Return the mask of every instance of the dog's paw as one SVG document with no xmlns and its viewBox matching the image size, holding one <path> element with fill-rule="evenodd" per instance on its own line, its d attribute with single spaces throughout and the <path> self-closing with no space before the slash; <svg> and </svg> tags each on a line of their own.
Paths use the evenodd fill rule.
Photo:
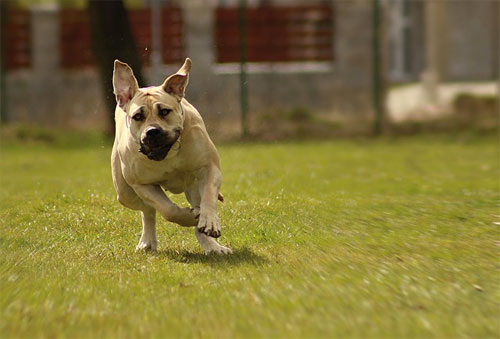
<svg viewBox="0 0 500 339">
<path fill-rule="evenodd" d="M 196 207 L 194 208 L 192 208 L 190 209 L 191 213 L 196 217 L 194 218 L 198 220 L 200 215 L 200 208 Z"/>
<path fill-rule="evenodd" d="M 232 254 L 232 250 L 229 248 L 225 246 L 219 244 L 216 239 L 203 233 L 201 233 L 196 227 L 195 232 L 195 234 L 206 255 L 213 253 L 222 255 L 225 254 Z"/>
<path fill-rule="evenodd" d="M 136 248 L 136 252 L 144 251 L 148 251 L 155 252 L 157 249 L 157 242 L 152 240 L 144 239 L 141 238 L 141 239 L 137 245 Z"/>
<path fill-rule="evenodd" d="M 223 255 L 232 254 L 232 250 L 228 247 L 221 245 L 217 243 L 213 243 L 206 247 L 204 249 L 205 255 L 208 255 L 213 253 L 216 254 Z"/>
<path fill-rule="evenodd" d="M 172 216 L 167 219 L 170 221 L 176 223 L 182 226 L 196 226 L 199 222 L 199 209 L 198 211 L 194 209 L 188 208 L 178 208 Z"/>
<path fill-rule="evenodd" d="M 211 237 L 216 238 L 220 237 L 221 234 L 220 223 L 219 219 L 216 214 L 201 213 L 199 217 L 198 225 L 197 228 L 200 232 L 205 234 Z"/>
</svg>

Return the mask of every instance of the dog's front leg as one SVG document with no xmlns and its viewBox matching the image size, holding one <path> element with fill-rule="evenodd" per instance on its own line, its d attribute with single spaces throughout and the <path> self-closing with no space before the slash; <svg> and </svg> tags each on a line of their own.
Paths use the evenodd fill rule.
<svg viewBox="0 0 500 339">
<path fill-rule="evenodd" d="M 181 208 L 171 201 L 165 194 L 160 186 L 156 185 L 132 185 L 132 187 L 139 197 L 147 204 L 154 208 L 168 221 L 176 223 L 182 226 L 195 226 L 198 224 L 197 215 L 189 208 Z"/>
<path fill-rule="evenodd" d="M 200 214 L 197 228 L 199 232 L 203 233 L 211 237 L 217 238 L 221 236 L 220 222 L 217 213 L 217 203 L 220 185 L 221 185 L 221 172 L 216 166 L 212 166 L 203 171 L 199 185 L 200 185 L 201 200 L 200 207 Z"/>
</svg>

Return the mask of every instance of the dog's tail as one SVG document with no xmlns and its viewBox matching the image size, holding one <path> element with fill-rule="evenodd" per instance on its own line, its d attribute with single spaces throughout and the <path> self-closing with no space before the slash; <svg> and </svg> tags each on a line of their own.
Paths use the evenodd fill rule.
<svg viewBox="0 0 500 339">
<path fill-rule="evenodd" d="M 224 202 L 224 196 L 220 193 L 218 193 L 218 200 L 222 202 Z"/>
</svg>

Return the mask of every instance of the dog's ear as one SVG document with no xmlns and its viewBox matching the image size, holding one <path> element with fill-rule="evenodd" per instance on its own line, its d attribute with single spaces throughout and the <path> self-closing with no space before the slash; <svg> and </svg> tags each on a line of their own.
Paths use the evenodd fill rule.
<svg viewBox="0 0 500 339">
<path fill-rule="evenodd" d="M 114 61 L 113 84 L 114 93 L 118 104 L 121 108 L 131 100 L 139 88 L 138 83 L 135 77 L 131 68 L 127 64 L 117 60 Z"/>
<path fill-rule="evenodd" d="M 191 60 L 187 57 L 182 67 L 174 74 L 168 77 L 162 85 L 162 88 L 168 93 L 174 95 L 180 102 L 185 94 L 185 90 L 189 81 L 189 74 L 191 67 Z"/>
</svg>

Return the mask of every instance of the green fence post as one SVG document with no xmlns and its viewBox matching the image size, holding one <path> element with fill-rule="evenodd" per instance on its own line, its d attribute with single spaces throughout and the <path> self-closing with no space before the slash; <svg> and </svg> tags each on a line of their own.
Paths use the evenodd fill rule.
<svg viewBox="0 0 500 339">
<path fill-rule="evenodd" d="M 3 124 L 7 122 L 7 114 L 6 110 L 7 106 L 6 101 L 7 99 L 6 88 L 7 54 L 6 38 L 7 34 L 6 29 L 7 31 L 7 5 L 5 1 L 0 1 L 0 124 Z"/>
<path fill-rule="evenodd" d="M 248 94 L 247 81 L 246 58 L 246 0 L 239 0 L 238 13 L 239 38 L 240 56 L 240 104 L 242 124 L 242 137 L 247 137 L 249 133 L 248 132 L 248 123 L 247 119 L 248 111 Z"/>
<path fill-rule="evenodd" d="M 372 54 L 373 72 L 372 70 L 373 81 L 372 85 L 373 89 L 373 94 L 374 122 L 374 131 L 375 135 L 380 135 L 382 130 L 382 97 L 381 92 L 382 88 L 381 79 L 381 67 L 380 44 L 380 0 L 373 0 L 372 17 Z"/>
</svg>

